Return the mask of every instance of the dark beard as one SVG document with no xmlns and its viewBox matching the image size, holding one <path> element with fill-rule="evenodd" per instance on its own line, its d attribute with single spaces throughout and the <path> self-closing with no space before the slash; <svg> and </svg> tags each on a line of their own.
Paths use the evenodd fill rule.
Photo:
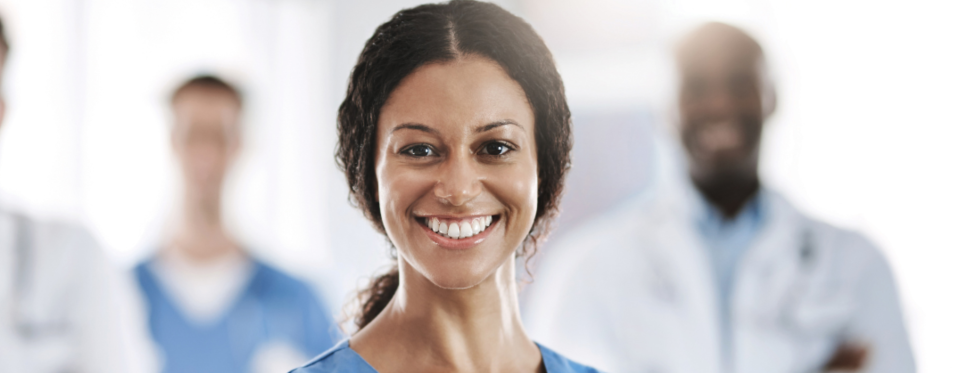
<svg viewBox="0 0 960 373">
<path fill-rule="evenodd" d="M 692 180 L 695 186 L 709 203 L 719 209 L 727 220 L 737 216 L 742 209 L 756 194 L 760 187 L 759 179 L 755 168 L 750 172 L 730 173 L 718 175 L 710 175 L 713 177 L 700 177 L 692 176 Z"/>
</svg>

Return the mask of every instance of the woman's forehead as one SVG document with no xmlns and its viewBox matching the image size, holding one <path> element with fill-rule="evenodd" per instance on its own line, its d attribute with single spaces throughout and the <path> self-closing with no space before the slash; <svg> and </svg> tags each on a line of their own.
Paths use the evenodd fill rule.
<svg viewBox="0 0 960 373">
<path fill-rule="evenodd" d="M 488 59 L 476 57 L 467 57 L 441 63 L 433 63 L 420 67 L 404 79 L 391 94 L 388 100 L 381 110 L 379 123 L 382 131 L 401 124 L 414 122 L 430 125 L 442 125 L 450 123 L 481 125 L 503 120 L 511 120 L 524 125 L 533 123 L 533 112 L 520 85 L 508 76 L 499 65 Z"/>
</svg>

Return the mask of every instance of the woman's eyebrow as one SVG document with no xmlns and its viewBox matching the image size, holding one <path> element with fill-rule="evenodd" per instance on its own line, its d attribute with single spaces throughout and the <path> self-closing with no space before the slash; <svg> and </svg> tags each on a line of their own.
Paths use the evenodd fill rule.
<svg viewBox="0 0 960 373">
<path fill-rule="evenodd" d="M 416 130 L 433 134 L 437 134 L 436 130 L 425 125 L 417 123 L 405 123 L 397 126 L 390 130 L 391 134 L 396 131 L 402 129 L 409 129 Z"/>
<path fill-rule="evenodd" d="M 485 132 L 496 128 L 501 126 L 508 125 L 515 125 L 519 127 L 523 128 L 521 125 L 510 119 L 503 119 L 498 121 L 487 124 L 476 129 L 476 132 L 479 133 Z"/>
</svg>

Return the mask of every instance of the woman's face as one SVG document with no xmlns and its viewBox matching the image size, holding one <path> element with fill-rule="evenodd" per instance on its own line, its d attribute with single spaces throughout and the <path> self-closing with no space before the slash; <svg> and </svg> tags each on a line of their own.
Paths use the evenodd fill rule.
<svg viewBox="0 0 960 373">
<path fill-rule="evenodd" d="M 496 63 L 481 57 L 469 56 L 452 61 L 425 65 L 407 76 L 392 93 L 381 111 L 378 124 L 376 163 L 379 205 L 387 234 L 398 250 L 400 258 L 437 286 L 450 289 L 467 288 L 477 285 L 506 263 L 512 263 L 513 253 L 521 244 L 532 227 L 537 206 L 538 174 L 534 130 L 534 114 L 521 87 Z"/>
</svg>

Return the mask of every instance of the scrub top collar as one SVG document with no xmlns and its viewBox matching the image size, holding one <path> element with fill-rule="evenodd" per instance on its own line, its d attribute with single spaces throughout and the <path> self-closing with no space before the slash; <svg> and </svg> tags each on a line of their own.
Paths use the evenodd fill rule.
<svg viewBox="0 0 960 373">
<path fill-rule="evenodd" d="M 349 339 L 344 339 L 332 348 L 314 359 L 303 367 L 294 370 L 289 373 L 335 372 L 364 373 L 379 373 L 349 346 Z M 553 351 L 535 342 L 540 351 L 547 373 L 598 373 L 595 369 L 583 366 L 567 359 Z"/>
</svg>

